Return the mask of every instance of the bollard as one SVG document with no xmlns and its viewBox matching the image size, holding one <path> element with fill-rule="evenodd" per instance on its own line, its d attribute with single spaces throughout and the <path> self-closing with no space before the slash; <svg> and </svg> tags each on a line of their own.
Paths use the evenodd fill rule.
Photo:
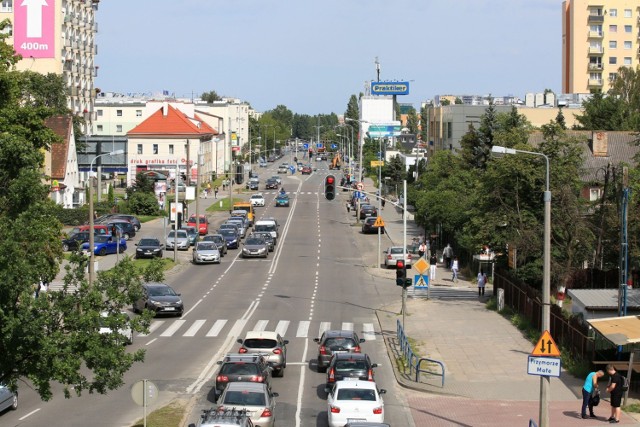
<svg viewBox="0 0 640 427">
<path fill-rule="evenodd" d="M 220 208 L 222 208 L 223 204 L 223 203 L 221 200 L 219 204 Z"/>
</svg>

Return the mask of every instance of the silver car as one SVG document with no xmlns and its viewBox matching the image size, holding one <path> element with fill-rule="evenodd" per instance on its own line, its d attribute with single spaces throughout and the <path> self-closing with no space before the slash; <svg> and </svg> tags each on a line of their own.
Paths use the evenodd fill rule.
<svg viewBox="0 0 640 427">
<path fill-rule="evenodd" d="M 277 332 L 269 331 L 248 331 L 243 339 L 239 339 L 236 341 L 242 345 L 237 353 L 257 353 L 263 355 L 272 369 L 273 367 L 273 377 L 283 377 L 286 366 L 287 345 L 289 341 L 284 339 Z"/>
<path fill-rule="evenodd" d="M 237 217 L 231 217 L 224 222 L 227 224 L 234 224 L 238 226 L 240 235 L 244 238 L 245 237 L 247 232 L 248 226 L 243 218 Z"/>
<path fill-rule="evenodd" d="M 208 241 L 204 242 L 202 241 L 196 243 L 193 252 L 193 264 L 208 263 L 220 263 L 221 259 L 220 251 L 219 251 L 217 246 L 214 242 Z"/>
<path fill-rule="evenodd" d="M 254 425 L 264 427 L 273 427 L 275 424 L 275 411 L 276 403 L 274 398 L 279 394 L 271 392 L 267 384 L 262 383 L 244 382 L 231 382 L 227 386 L 217 402 L 220 407 L 227 408 L 234 408 L 237 410 L 246 410 Z"/>
<path fill-rule="evenodd" d="M 390 247 L 383 252 L 385 255 L 384 264 L 387 269 L 391 267 L 395 267 L 398 260 L 403 260 L 403 248 L 400 246 L 394 246 Z M 409 252 L 409 249 L 407 249 L 404 256 L 406 263 L 407 268 L 410 268 L 412 261 L 412 256 Z"/>
<path fill-rule="evenodd" d="M 0 384 L 0 413 L 10 408 L 13 410 L 17 409 L 18 405 L 18 394 L 13 392 L 3 384 Z"/>
<path fill-rule="evenodd" d="M 165 246 L 166 250 L 174 250 L 174 243 L 178 250 L 188 250 L 190 246 L 189 236 L 186 230 L 171 230 L 167 236 Z"/>
<path fill-rule="evenodd" d="M 243 243 L 242 254 L 243 258 L 254 257 L 258 257 L 267 258 L 269 251 L 269 247 L 265 240 L 261 238 L 257 237 L 250 237 Z"/>
</svg>

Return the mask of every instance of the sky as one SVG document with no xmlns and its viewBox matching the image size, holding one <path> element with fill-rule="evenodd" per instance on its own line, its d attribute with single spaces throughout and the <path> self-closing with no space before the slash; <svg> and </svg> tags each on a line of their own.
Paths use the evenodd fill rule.
<svg viewBox="0 0 640 427">
<path fill-rule="evenodd" d="M 523 98 L 527 92 L 542 92 L 548 88 L 561 93 L 561 0 L 179 0 L 104 0 L 99 3 L 96 65 L 100 66 L 96 86 L 104 92 L 135 93 L 161 93 L 164 89 L 178 97 L 192 97 L 214 89 L 219 95 L 242 99 L 261 113 L 282 104 L 298 114 L 344 114 L 350 95 L 364 92 L 368 81 L 376 80 L 376 57 L 380 64 L 380 80 L 410 81 L 410 94 L 398 97 L 398 103 L 412 103 L 417 110 L 423 101 L 445 94 L 514 95 Z"/>
</svg>

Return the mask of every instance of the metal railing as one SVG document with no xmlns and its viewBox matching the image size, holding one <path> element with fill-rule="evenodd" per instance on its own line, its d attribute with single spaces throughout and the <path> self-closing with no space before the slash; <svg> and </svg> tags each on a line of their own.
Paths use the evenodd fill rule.
<svg viewBox="0 0 640 427">
<path fill-rule="evenodd" d="M 415 381 L 419 383 L 420 375 L 422 372 L 433 375 L 442 377 L 441 386 L 444 387 L 445 379 L 445 369 L 443 363 L 434 359 L 423 357 L 422 358 L 415 354 L 410 345 L 408 338 L 405 334 L 400 320 L 397 320 L 397 338 L 400 344 L 401 353 L 408 363 L 409 367 L 409 376 L 415 375 Z M 438 364 L 441 369 L 441 373 L 437 373 L 427 369 L 422 369 L 421 366 L 422 362 L 426 362 Z"/>
</svg>

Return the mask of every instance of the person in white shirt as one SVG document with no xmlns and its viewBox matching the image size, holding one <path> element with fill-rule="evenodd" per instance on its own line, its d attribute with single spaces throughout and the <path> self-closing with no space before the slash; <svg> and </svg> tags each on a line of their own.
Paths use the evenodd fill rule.
<svg viewBox="0 0 640 427">
<path fill-rule="evenodd" d="M 458 279 L 459 262 L 457 257 L 454 257 L 451 268 L 452 272 L 452 281 L 457 283 Z"/>
<path fill-rule="evenodd" d="M 481 269 L 477 276 L 478 294 L 480 296 L 484 296 L 485 286 L 487 281 L 487 277 L 483 270 L 484 269 Z"/>
</svg>

